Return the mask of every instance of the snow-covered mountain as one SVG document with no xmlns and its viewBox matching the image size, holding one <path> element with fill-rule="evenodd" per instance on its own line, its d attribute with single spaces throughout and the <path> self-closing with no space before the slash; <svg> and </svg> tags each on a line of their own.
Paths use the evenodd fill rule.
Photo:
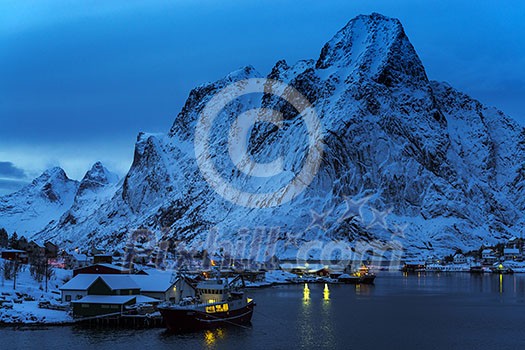
<svg viewBox="0 0 525 350">
<path fill-rule="evenodd" d="M 277 62 L 267 77 L 291 85 L 305 96 L 313 106 L 321 122 L 324 147 L 322 161 L 313 182 L 293 200 L 278 206 L 262 208 L 251 208 L 234 204 L 218 195 L 202 177 L 194 151 L 195 127 L 202 110 L 222 88 L 244 79 L 265 77 L 249 66 L 232 73 L 217 82 L 202 85 L 191 91 L 185 105 L 166 135 L 138 134 L 133 165 L 122 182 L 98 197 L 96 204 L 76 199 L 72 209 L 55 224 L 47 226 L 37 237 L 78 244 L 97 243 L 112 246 L 124 245 L 128 232 L 138 228 L 150 228 L 157 236 L 183 242 L 190 248 L 226 249 L 230 247 L 239 254 L 251 255 L 242 245 L 255 246 L 257 242 L 276 243 L 274 250 L 264 254 L 291 258 L 305 242 L 347 242 L 351 245 L 358 239 L 384 241 L 398 238 L 409 251 L 446 252 L 456 248 L 469 249 L 523 232 L 525 129 L 496 109 L 485 106 L 446 84 L 429 80 L 422 63 L 398 20 L 373 14 L 354 18 L 324 46 L 317 60 L 304 60 L 291 65 L 284 61 Z M 305 161 L 308 140 L 303 120 L 289 104 L 274 96 L 252 94 L 231 102 L 215 121 L 208 145 L 215 153 L 210 159 L 220 171 L 221 176 L 236 187 L 256 192 L 274 190 L 289 181 Z M 249 146 L 251 156 L 262 162 L 283 158 L 284 171 L 275 178 L 250 178 L 239 172 L 228 157 L 228 129 L 240 113 L 259 107 L 280 111 L 284 117 L 280 129 L 268 123 L 258 123 L 251 131 Z M 210 243 L 210 232 L 219 242 L 215 248 Z M 306 256 L 317 257 L 320 253 L 314 249 Z M 367 202 L 366 210 L 356 204 Z M 347 207 L 353 209 L 353 215 L 348 215 Z"/>
<path fill-rule="evenodd" d="M 0 227 L 4 228 L 11 233 L 15 231 L 20 235 L 29 237 L 40 231 L 49 223 L 58 219 L 66 210 L 70 208 L 74 200 L 79 185 L 78 181 L 70 180 L 61 168 L 56 167 L 46 171 L 32 182 L 18 191 L 0 198 Z"/>
<path fill-rule="evenodd" d="M 98 210 L 101 205 L 111 199 L 116 192 L 119 179 L 117 175 L 111 172 L 103 166 L 100 162 L 96 162 L 92 167 L 85 175 L 80 182 L 72 204 L 68 210 L 60 216 L 59 220 L 54 221 L 45 227 L 45 231 L 53 231 L 65 225 L 75 225 L 80 224 L 86 221 Z M 65 241 L 69 237 L 63 237 Z"/>
<path fill-rule="evenodd" d="M 80 182 L 69 179 L 63 169 L 57 167 L 47 170 L 30 184 L 18 191 L 0 198 L 0 227 L 5 228 L 9 233 L 16 232 L 29 238 L 45 229 L 51 230 L 56 227 L 66 224 L 85 220 L 96 211 L 101 204 L 111 199 L 115 192 L 118 181 L 118 176 L 108 171 L 101 163 L 97 161 Z"/>
</svg>

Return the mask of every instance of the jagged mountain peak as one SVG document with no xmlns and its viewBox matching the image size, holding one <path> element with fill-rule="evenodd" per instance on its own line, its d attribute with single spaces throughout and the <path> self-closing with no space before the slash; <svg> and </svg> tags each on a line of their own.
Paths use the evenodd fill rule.
<svg viewBox="0 0 525 350">
<path fill-rule="evenodd" d="M 369 77 L 384 85 L 391 86 L 401 81 L 408 82 L 428 81 L 423 65 L 416 52 L 409 40 L 400 21 L 377 13 L 369 15 L 361 15 L 353 19 L 327 42 L 322 49 L 315 68 L 322 69 L 332 68 L 349 70 L 356 78 Z"/>
<path fill-rule="evenodd" d="M 54 167 L 44 171 L 40 176 L 34 179 L 31 183 L 12 195 L 15 196 L 32 194 L 30 195 L 38 194 L 44 198 L 52 202 L 60 202 L 63 191 L 69 192 L 71 188 L 69 188 L 78 186 L 78 182 L 69 178 L 63 169 L 59 167 Z"/>
<path fill-rule="evenodd" d="M 85 175 L 82 181 L 96 181 L 102 184 L 105 184 L 118 182 L 118 175 L 111 172 L 99 161 L 97 161 Z"/>
<path fill-rule="evenodd" d="M 110 184 L 116 184 L 119 180 L 119 176 L 111 172 L 99 161 L 93 165 L 89 171 L 88 170 L 80 183 L 79 188 L 77 193 L 77 197 L 84 195 L 86 191 L 91 190 L 95 190 Z"/>
<path fill-rule="evenodd" d="M 32 184 L 36 185 L 48 182 L 57 180 L 62 181 L 66 181 L 70 180 L 65 172 L 62 168 L 57 166 L 58 167 L 53 167 L 46 170 L 38 177 L 33 180 Z"/>
<path fill-rule="evenodd" d="M 1 226 L 5 227 L 8 231 L 16 231 L 29 237 L 39 231 L 49 223 L 59 218 L 62 213 L 70 207 L 78 188 L 79 182 L 68 178 L 64 170 L 59 167 L 53 167 L 43 172 L 40 176 L 36 178 L 29 184 L 18 191 L 0 198 L 0 210 Z"/>
</svg>

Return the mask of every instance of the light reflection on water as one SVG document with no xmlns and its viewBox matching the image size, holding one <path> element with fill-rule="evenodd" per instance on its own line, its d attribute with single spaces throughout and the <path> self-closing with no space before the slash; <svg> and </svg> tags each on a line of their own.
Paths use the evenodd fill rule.
<svg viewBox="0 0 525 350">
<path fill-rule="evenodd" d="M 396 343 L 396 348 L 411 349 L 525 349 L 525 340 L 522 327 L 525 311 L 525 275 L 471 275 L 467 273 L 381 274 L 377 277 L 375 286 L 333 285 L 317 284 L 282 286 L 248 291 L 248 295 L 257 302 L 251 328 L 232 327 L 180 335 L 167 334 L 163 329 L 141 330 L 100 330 L 66 327 L 26 330 L 0 329 L 0 338 L 9 340 L 9 349 L 76 348 L 105 348 L 130 350 L 147 348 L 164 349 L 330 349 L 348 349 L 350 343 L 354 349 L 389 349 Z M 407 337 L 407 329 L 412 330 Z"/>
</svg>

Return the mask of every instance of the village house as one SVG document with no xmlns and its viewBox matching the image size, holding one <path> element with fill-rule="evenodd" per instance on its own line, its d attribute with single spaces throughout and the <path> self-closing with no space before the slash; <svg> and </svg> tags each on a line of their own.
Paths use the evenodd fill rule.
<svg viewBox="0 0 525 350">
<path fill-rule="evenodd" d="M 16 261 L 22 264 L 27 264 L 28 262 L 28 255 L 26 251 L 17 249 L 9 249 L 1 252 L 1 258 L 6 260 L 15 261 Z"/>
<path fill-rule="evenodd" d="M 482 252 L 482 259 L 485 264 L 492 264 L 498 261 L 498 259 L 494 254 L 494 252 L 490 249 L 484 249 Z"/>
<path fill-rule="evenodd" d="M 90 263 L 89 258 L 86 254 L 82 254 L 74 252 L 64 252 L 63 256 L 65 265 L 67 269 L 76 269 L 88 266 Z"/>
<path fill-rule="evenodd" d="M 504 259 L 508 261 L 514 261 L 521 260 L 522 256 L 518 248 L 504 248 Z"/>
<path fill-rule="evenodd" d="M 33 240 L 31 240 L 27 245 L 27 251 L 29 256 L 38 256 L 42 257 L 45 256 L 45 247 L 43 243 L 37 242 Z"/>
<path fill-rule="evenodd" d="M 84 275 L 79 275 L 73 278 L 66 283 L 60 288 L 61 294 L 61 299 L 62 303 L 70 302 L 76 300 L 78 300 L 87 295 L 88 295 L 88 289 L 99 276 L 92 274 L 82 274 Z"/>
<path fill-rule="evenodd" d="M 140 288 L 140 294 L 146 296 L 164 301 L 173 301 L 176 295 L 176 291 L 175 282 L 171 282 L 171 273 L 157 273 L 159 274 L 147 275 L 129 275 L 132 279 Z"/>
<path fill-rule="evenodd" d="M 140 295 L 140 288 L 129 275 L 81 275 L 75 277 L 65 284 L 61 289 L 61 297 L 63 302 L 71 302 L 74 317 L 80 317 L 95 316 L 112 313 L 124 312 L 125 306 L 144 303 L 156 305 L 161 301 L 147 296 Z"/>
<path fill-rule="evenodd" d="M 464 255 L 460 253 L 456 253 L 453 257 L 453 260 L 454 264 L 463 264 L 467 263 L 467 259 Z"/>
<path fill-rule="evenodd" d="M 83 298 L 72 302 L 73 317 L 77 318 L 82 317 L 98 316 L 103 315 L 117 313 L 122 313 L 125 311 L 125 307 L 133 305 L 137 303 L 137 297 L 132 295 L 88 295 Z"/>
<path fill-rule="evenodd" d="M 183 276 L 180 276 L 175 280 L 175 284 L 173 288 L 175 292 L 174 303 L 178 303 L 186 298 L 190 298 L 194 296 L 197 291 L 196 288 L 196 281 L 195 281 Z"/>
<path fill-rule="evenodd" d="M 112 264 L 113 262 L 113 256 L 110 254 L 98 254 L 93 256 L 93 263 L 96 264 Z"/>
<path fill-rule="evenodd" d="M 28 243 L 27 239 L 23 236 L 21 237 L 20 237 L 17 243 L 17 247 L 15 248 L 28 252 Z"/>
<path fill-rule="evenodd" d="M 49 241 L 45 241 L 47 242 L 44 242 L 45 253 L 47 258 L 53 259 L 57 258 L 59 250 L 59 247 L 55 244 Z"/>
</svg>

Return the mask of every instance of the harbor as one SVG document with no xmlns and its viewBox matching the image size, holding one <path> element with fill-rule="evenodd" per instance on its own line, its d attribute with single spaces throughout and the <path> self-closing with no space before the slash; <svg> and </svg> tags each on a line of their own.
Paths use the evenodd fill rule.
<svg viewBox="0 0 525 350">
<path fill-rule="evenodd" d="M 136 329 L 74 326 L 0 328 L 0 335 L 14 341 L 15 348 L 23 348 L 31 339 L 38 338 L 41 345 L 46 348 L 78 346 L 110 347 L 117 349 L 130 349 L 138 346 L 160 349 L 185 348 L 220 349 L 240 348 L 261 349 L 286 347 L 297 348 L 335 349 L 344 348 L 368 348 L 387 349 L 393 344 L 399 347 L 424 348 L 431 344 L 437 348 L 490 350 L 497 346 L 503 349 L 518 349 L 524 346 L 520 320 L 525 308 L 522 296 L 525 292 L 525 275 L 517 274 L 500 276 L 493 275 L 449 274 L 409 274 L 405 277 L 402 272 L 382 272 L 374 285 L 329 284 L 327 290 L 325 284 L 317 283 L 302 285 L 290 284 L 250 290 L 250 295 L 258 302 L 251 323 L 248 328 L 236 327 L 225 327 L 182 334 L 173 334 L 162 328 Z M 24 336 L 12 338 L 13 332 L 23 332 Z M 418 327 L 422 332 L 406 331 Z M 452 346 L 449 336 L 455 340 Z"/>
</svg>

